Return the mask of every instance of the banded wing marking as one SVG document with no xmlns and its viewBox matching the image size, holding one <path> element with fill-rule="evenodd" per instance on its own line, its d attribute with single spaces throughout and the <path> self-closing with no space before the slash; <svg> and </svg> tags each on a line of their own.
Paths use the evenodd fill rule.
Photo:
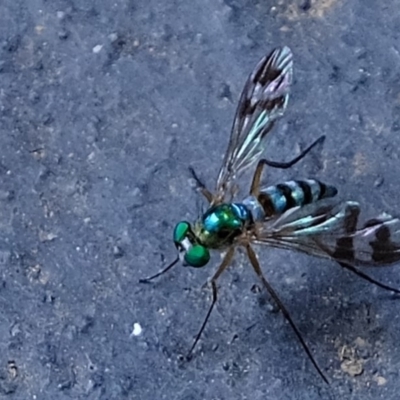
<svg viewBox="0 0 400 400">
<path fill-rule="evenodd" d="M 263 58 L 258 64 L 247 80 L 240 98 L 236 113 L 229 143 L 219 174 L 216 187 L 216 200 L 223 202 L 226 194 L 232 195 L 232 184 L 239 174 L 258 160 L 264 149 L 266 134 L 271 131 L 275 121 L 283 115 L 289 99 L 289 91 L 292 80 L 293 69 L 292 52 L 288 47 L 282 47 L 274 50 L 270 55 Z"/>
<path fill-rule="evenodd" d="M 267 221 L 260 226 L 256 234 L 255 243 L 268 245 L 279 248 L 290 249 L 325 258 L 330 258 L 340 262 L 347 263 L 355 267 L 370 266 L 384 266 L 400 262 L 400 219 L 387 214 L 382 214 L 376 218 L 368 220 L 361 228 L 357 228 L 360 211 L 359 204 L 351 201 L 338 203 L 332 199 L 327 199 L 306 206 L 294 208 L 277 218 Z"/>
</svg>

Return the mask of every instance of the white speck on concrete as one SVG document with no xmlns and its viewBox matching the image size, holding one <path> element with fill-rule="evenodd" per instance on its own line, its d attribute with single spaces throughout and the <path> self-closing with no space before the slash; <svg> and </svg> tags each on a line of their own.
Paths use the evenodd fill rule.
<svg viewBox="0 0 400 400">
<path fill-rule="evenodd" d="M 93 52 L 93 53 L 97 54 L 98 53 L 102 50 L 103 45 L 97 45 L 95 46 L 94 46 L 92 50 Z"/>
<path fill-rule="evenodd" d="M 132 337 L 133 336 L 139 336 L 142 332 L 142 328 L 140 324 L 138 323 L 134 323 L 133 325 L 133 329 L 130 336 Z"/>
</svg>

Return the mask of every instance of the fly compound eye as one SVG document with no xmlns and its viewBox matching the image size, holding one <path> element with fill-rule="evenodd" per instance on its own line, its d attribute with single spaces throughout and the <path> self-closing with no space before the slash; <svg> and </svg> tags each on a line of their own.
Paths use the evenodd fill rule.
<svg viewBox="0 0 400 400">
<path fill-rule="evenodd" d="M 201 245 L 197 244 L 193 242 L 193 234 L 191 230 L 190 225 L 188 222 L 183 221 L 178 223 L 175 227 L 173 235 L 174 242 L 180 254 L 180 258 L 186 265 L 194 267 L 202 267 L 207 264 L 210 258 L 209 250 L 205 247 Z"/>
<path fill-rule="evenodd" d="M 190 266 L 195 267 L 197 268 L 202 267 L 207 264 L 210 259 L 210 255 L 209 250 L 205 247 L 201 245 L 194 245 L 188 249 L 184 256 L 184 261 Z"/>
<path fill-rule="evenodd" d="M 181 242 L 186 238 L 187 238 L 187 235 L 190 230 L 190 225 L 188 222 L 182 221 L 184 222 L 180 222 L 175 226 L 173 234 L 173 238 L 174 242 L 178 249 L 182 248 Z"/>
</svg>

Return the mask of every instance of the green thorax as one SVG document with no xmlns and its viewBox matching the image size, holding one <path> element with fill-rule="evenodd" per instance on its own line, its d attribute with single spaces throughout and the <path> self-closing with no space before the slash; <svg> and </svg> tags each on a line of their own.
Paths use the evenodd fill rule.
<svg viewBox="0 0 400 400">
<path fill-rule="evenodd" d="M 249 211 L 243 204 L 235 203 L 228 204 L 221 204 L 210 208 L 194 226 L 194 234 L 199 242 L 204 246 L 211 248 L 219 248 L 231 244 L 234 238 L 244 231 L 243 230 L 251 221 L 251 217 Z"/>
</svg>

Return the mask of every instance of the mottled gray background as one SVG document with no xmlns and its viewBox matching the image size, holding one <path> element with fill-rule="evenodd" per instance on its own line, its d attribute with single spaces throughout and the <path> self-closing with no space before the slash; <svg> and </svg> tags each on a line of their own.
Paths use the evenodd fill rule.
<svg viewBox="0 0 400 400">
<path fill-rule="evenodd" d="M 270 138 L 266 156 L 278 161 L 288 160 L 323 133 L 327 141 L 293 169 L 285 171 L 268 170 L 265 178 L 270 184 L 291 178 L 314 177 L 338 186 L 342 197 L 362 202 L 367 216 L 384 210 L 395 214 L 399 209 L 400 82 L 399 1 L 345 0 L 202 0 L 114 0 L 2 0 L 0 6 L 0 397 L 7 399 L 139 399 L 148 400 L 303 399 L 398 399 L 400 358 L 400 300 L 341 270 L 332 262 L 284 251 L 258 249 L 263 269 L 295 319 L 331 383 L 329 387 L 317 375 L 281 314 L 274 312 L 245 258 L 239 255 L 231 269 L 220 279 L 220 300 L 191 363 L 182 362 L 209 305 L 210 293 L 201 287 L 215 269 L 221 255 L 215 253 L 212 264 L 201 270 L 178 267 L 151 285 L 138 284 L 138 279 L 154 273 L 176 256 L 171 237 L 175 222 L 197 217 L 199 196 L 190 187 L 188 168 L 191 164 L 212 188 L 225 149 L 237 101 L 247 75 L 261 57 L 276 46 L 289 45 L 294 52 L 295 78 L 288 113 Z M 367 271 L 386 283 L 400 287 L 399 267 Z M 143 328 L 139 337 L 132 334 L 135 322 Z"/>
</svg>

